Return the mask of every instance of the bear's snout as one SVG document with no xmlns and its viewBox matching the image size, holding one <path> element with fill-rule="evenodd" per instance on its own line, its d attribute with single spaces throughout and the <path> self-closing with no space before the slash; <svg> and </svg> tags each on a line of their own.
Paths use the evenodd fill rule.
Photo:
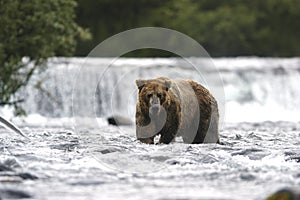
<svg viewBox="0 0 300 200">
<path fill-rule="evenodd" d="M 150 108 L 150 114 L 155 115 L 159 114 L 160 108 L 160 104 L 153 104 Z"/>
<path fill-rule="evenodd" d="M 160 105 L 161 107 L 160 103 L 160 99 L 155 95 L 153 95 L 150 99 L 150 104 L 149 113 L 152 115 L 158 115 L 160 111 Z"/>
</svg>

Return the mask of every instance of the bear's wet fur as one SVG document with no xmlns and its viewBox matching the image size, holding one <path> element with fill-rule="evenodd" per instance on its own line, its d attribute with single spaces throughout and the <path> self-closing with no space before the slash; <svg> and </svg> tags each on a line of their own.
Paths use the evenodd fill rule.
<svg viewBox="0 0 300 200">
<path fill-rule="evenodd" d="M 197 82 L 190 80 L 180 80 L 170 79 L 166 77 L 160 77 L 158 78 L 145 80 L 141 79 L 135 80 L 138 87 L 138 100 L 136 108 L 136 136 L 139 141 L 149 144 L 153 144 L 155 135 L 160 135 L 159 143 L 169 144 L 178 134 L 183 137 L 184 142 L 191 143 L 220 143 L 218 129 L 219 116 L 217 103 L 215 99 L 207 89 Z M 192 140 L 184 136 L 189 135 L 189 131 L 193 129 L 192 125 L 196 127 L 195 131 L 195 135 L 192 135 Z M 196 106 L 192 100 L 193 98 L 196 102 Z"/>
</svg>

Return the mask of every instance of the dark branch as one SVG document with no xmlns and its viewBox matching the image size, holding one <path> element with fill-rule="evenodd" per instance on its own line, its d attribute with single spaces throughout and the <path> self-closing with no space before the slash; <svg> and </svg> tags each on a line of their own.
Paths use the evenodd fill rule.
<svg viewBox="0 0 300 200">
<path fill-rule="evenodd" d="M 0 102 L 0 106 L 9 105 L 9 106 L 18 104 L 19 103 L 25 102 L 24 101 L 24 99 L 20 99 L 18 100 L 7 102 Z"/>
</svg>

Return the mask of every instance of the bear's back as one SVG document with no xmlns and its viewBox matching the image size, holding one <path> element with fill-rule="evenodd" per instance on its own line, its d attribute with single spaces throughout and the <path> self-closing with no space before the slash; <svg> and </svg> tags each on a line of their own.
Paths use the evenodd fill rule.
<svg viewBox="0 0 300 200">
<path fill-rule="evenodd" d="M 199 103 L 197 95 L 194 90 L 190 83 L 186 80 L 175 80 L 169 79 L 173 81 L 171 86 L 170 91 L 178 101 L 180 105 L 180 117 L 179 121 L 180 121 L 178 130 L 177 134 L 178 136 L 182 136 L 185 143 L 192 143 L 197 133 L 199 124 L 200 116 L 200 110 Z"/>
</svg>

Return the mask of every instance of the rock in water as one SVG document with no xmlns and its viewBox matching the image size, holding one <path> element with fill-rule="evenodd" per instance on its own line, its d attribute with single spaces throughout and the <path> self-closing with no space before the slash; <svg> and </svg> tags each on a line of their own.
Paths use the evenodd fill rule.
<svg viewBox="0 0 300 200">
<path fill-rule="evenodd" d="M 266 200 L 300 200 L 300 188 L 295 188 L 293 189 L 283 189 L 278 191 L 267 198 Z"/>
<path fill-rule="evenodd" d="M 133 125 L 133 122 L 128 118 L 123 116 L 115 115 L 117 116 L 112 116 L 107 118 L 108 123 L 112 125 L 119 126 L 128 126 Z"/>
<path fill-rule="evenodd" d="M 17 199 L 32 198 L 32 196 L 28 193 L 24 191 L 13 189 L 0 189 L 0 199 Z"/>
</svg>

